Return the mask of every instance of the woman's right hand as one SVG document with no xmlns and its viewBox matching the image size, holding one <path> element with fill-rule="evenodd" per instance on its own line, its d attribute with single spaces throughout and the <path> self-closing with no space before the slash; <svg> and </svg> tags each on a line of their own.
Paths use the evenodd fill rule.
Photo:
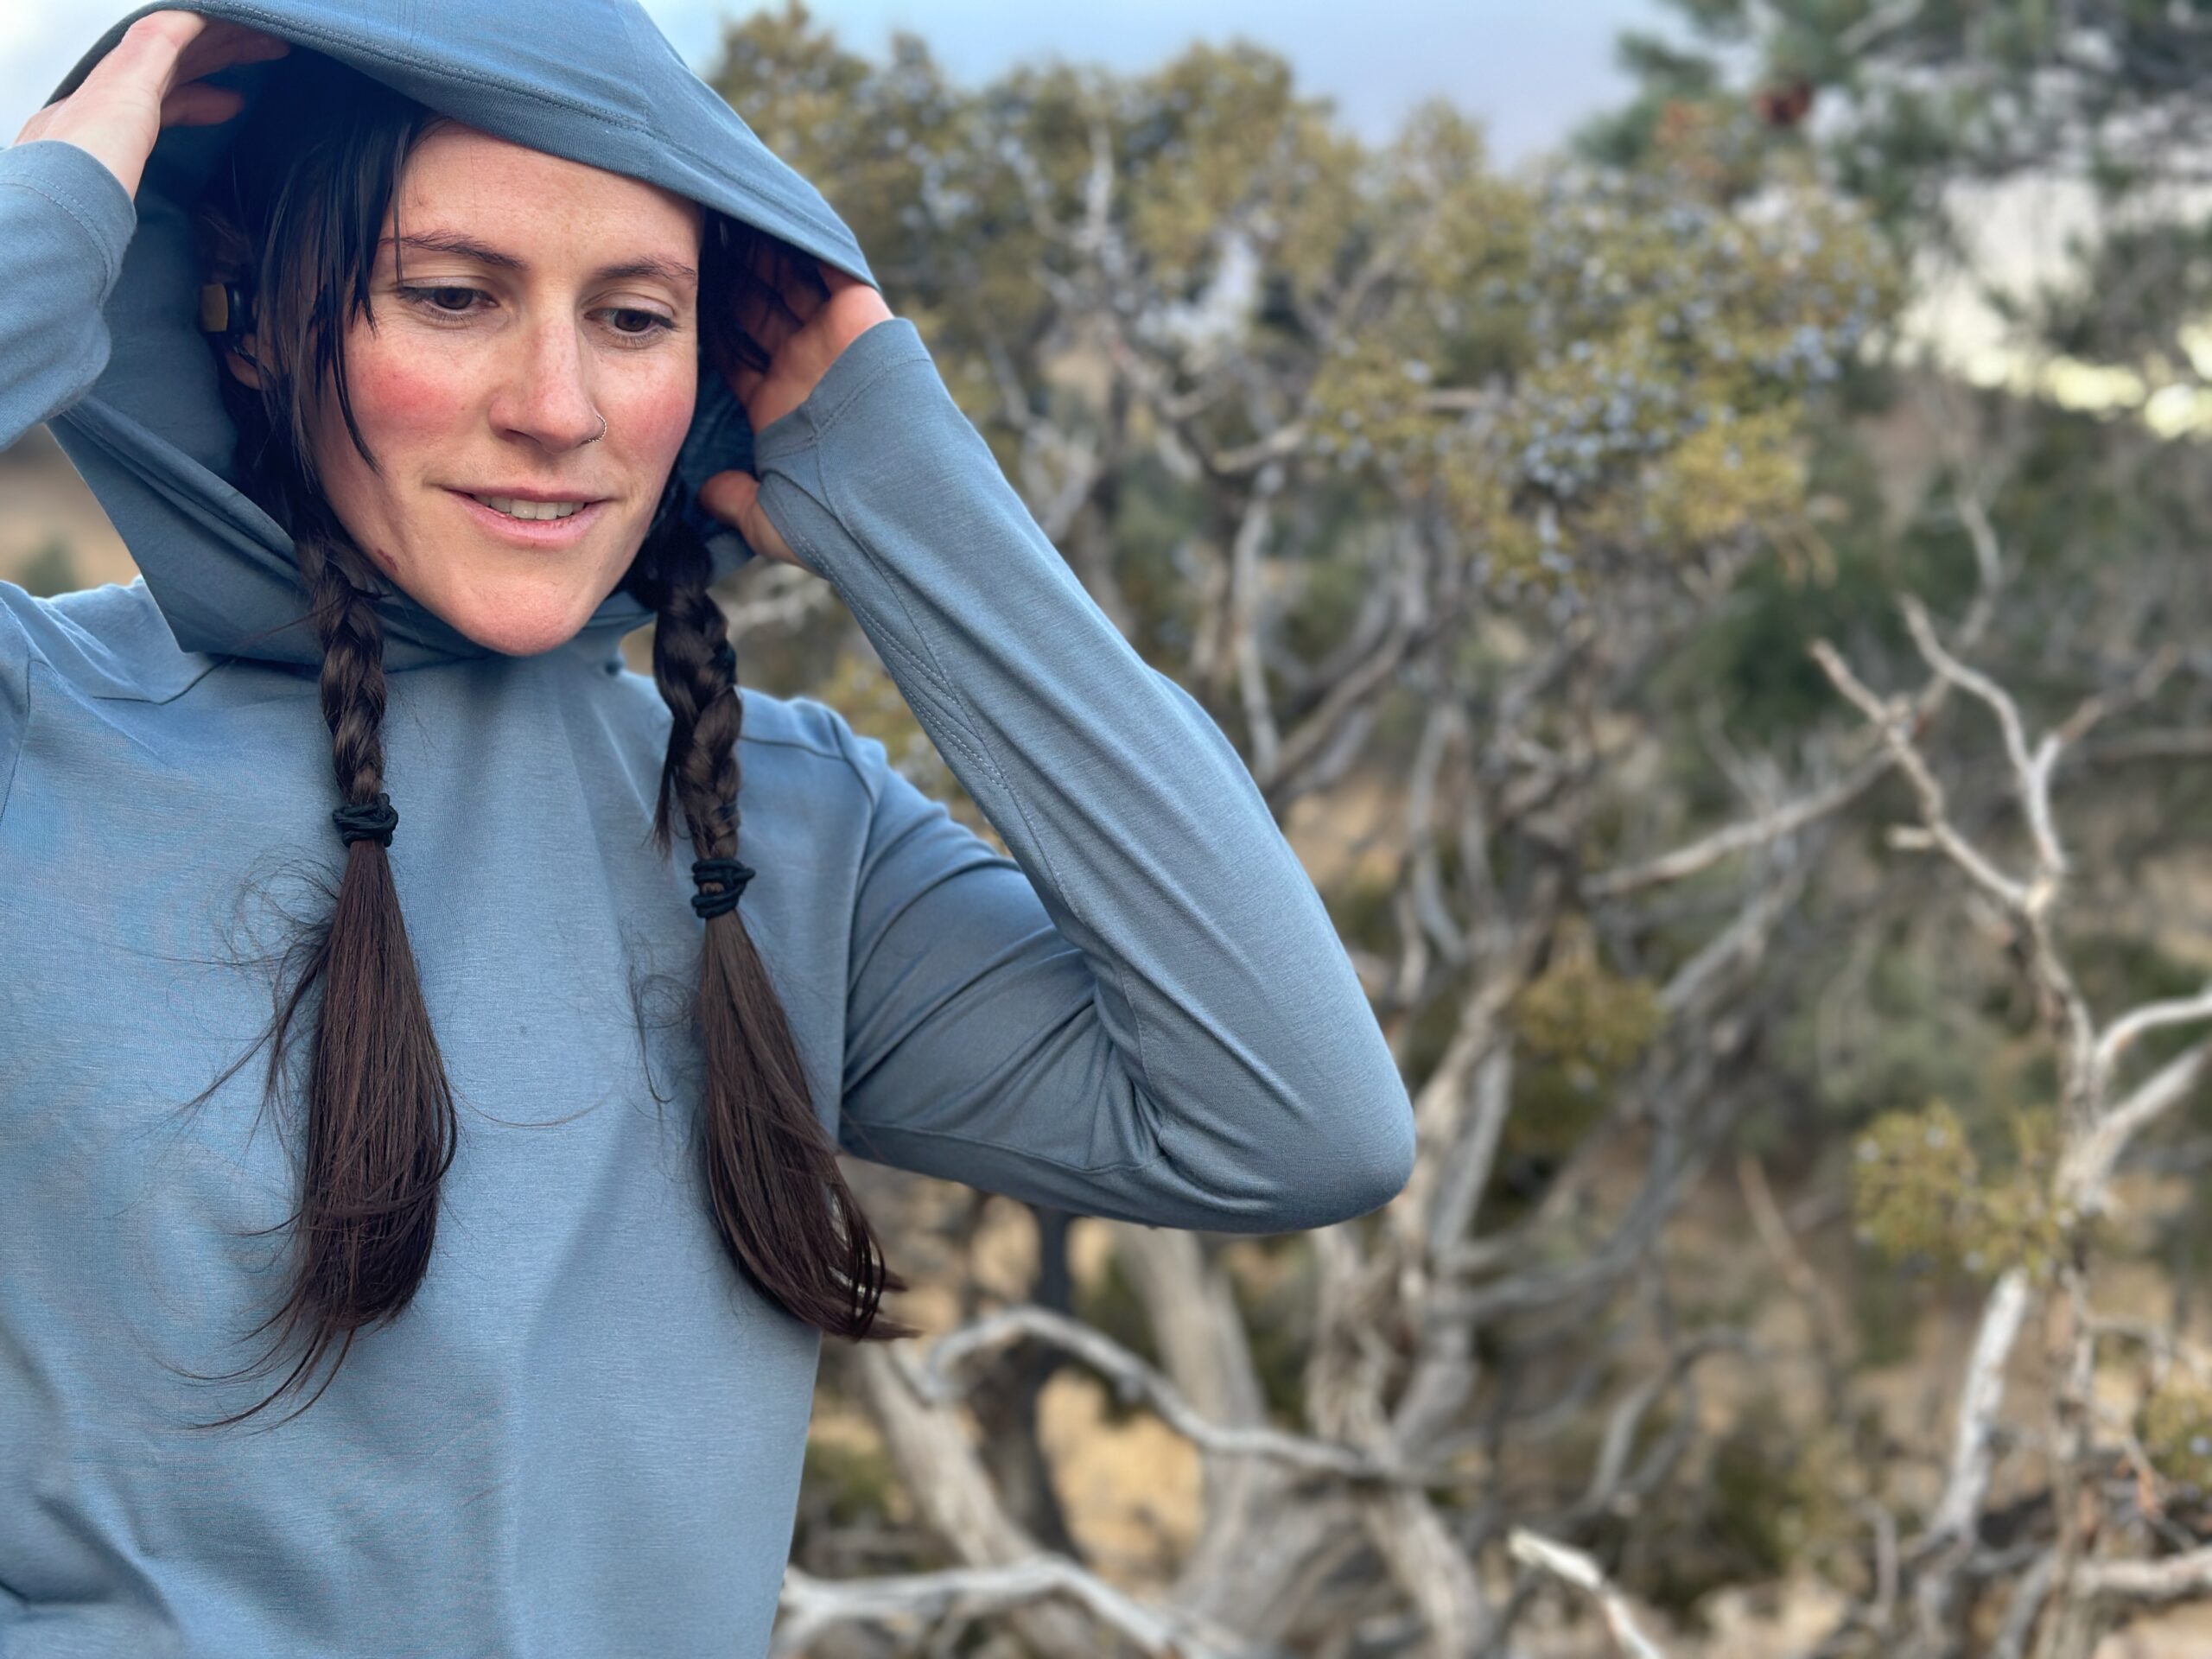
<svg viewBox="0 0 2212 1659">
<path fill-rule="evenodd" d="M 86 150 L 107 167 L 133 197 L 161 130 L 170 125 L 213 125 L 238 113 L 245 100 L 238 92 L 206 84 L 201 78 L 232 65 L 280 58 L 291 49 L 285 41 L 231 22 L 213 20 L 179 9 L 151 13 L 136 22 L 69 95 L 35 113 L 16 137 L 17 144 L 41 139 L 64 140 Z"/>
</svg>

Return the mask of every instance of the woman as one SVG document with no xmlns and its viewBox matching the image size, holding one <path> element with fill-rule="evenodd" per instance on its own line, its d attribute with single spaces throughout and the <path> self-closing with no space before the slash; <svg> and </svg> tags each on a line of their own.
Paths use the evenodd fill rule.
<svg viewBox="0 0 2212 1659">
<path fill-rule="evenodd" d="M 632 0 L 361 7 L 356 0 L 217 0 L 118 23 L 0 158 L 0 446 L 47 419 L 137 557 L 141 581 L 41 601 L 0 583 L 0 1653 L 147 1656 L 760 1654 L 789 1543 L 820 1337 L 906 1335 L 877 1312 L 892 1275 L 837 1171 L 835 1149 L 1082 1213 L 1239 1233 L 1317 1227 L 1373 1210 L 1408 1178 L 1412 1117 L 1396 1070 L 1320 902 L 1220 732 L 1113 630 L 1026 512 L 833 212 L 685 67 Z M 995 855 L 821 703 L 742 694 L 709 582 L 756 550 L 829 579 L 1013 859 Z M 242 954 L 237 925 L 301 869 L 331 878 Z M 623 671 L 619 639 L 655 621 L 654 680 Z"/>
</svg>

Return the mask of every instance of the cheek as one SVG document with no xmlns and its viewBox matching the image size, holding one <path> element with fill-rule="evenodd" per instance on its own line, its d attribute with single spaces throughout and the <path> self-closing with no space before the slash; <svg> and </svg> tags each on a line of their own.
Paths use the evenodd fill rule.
<svg viewBox="0 0 2212 1659">
<path fill-rule="evenodd" d="M 465 452 L 461 443 L 468 408 L 467 378 L 436 353 L 395 350 L 358 325 L 347 341 L 347 376 L 353 414 L 365 441 L 384 470 L 373 474 L 353 442 L 334 397 L 326 395 L 315 422 L 315 446 L 327 498 L 360 550 L 389 578 L 403 582 L 402 550 L 409 542 L 408 520 L 413 507 L 411 486 L 439 461 Z"/>
<path fill-rule="evenodd" d="M 672 462 L 687 435 L 696 405 L 696 383 L 695 370 L 689 365 L 660 376 L 644 376 L 619 393 L 602 393 L 600 408 L 609 422 L 610 434 L 619 427 L 627 439 L 625 448 L 659 466 Z"/>
<path fill-rule="evenodd" d="M 450 359 L 442 363 L 435 353 L 365 352 L 356 357 L 349 349 L 349 378 L 354 414 L 373 448 L 385 442 L 406 446 L 445 441 L 465 425 L 471 404 L 465 378 Z"/>
</svg>

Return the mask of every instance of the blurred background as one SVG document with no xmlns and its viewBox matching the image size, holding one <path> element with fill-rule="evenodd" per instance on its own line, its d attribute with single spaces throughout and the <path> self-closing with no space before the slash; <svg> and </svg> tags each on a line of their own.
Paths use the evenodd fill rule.
<svg viewBox="0 0 2212 1659">
<path fill-rule="evenodd" d="M 2202 0 L 1668 0 L 1017 9 L 1007 0 L 741 9 L 647 0 L 666 31 L 773 148 L 823 188 L 1069 565 L 1147 660 L 1192 691 L 1239 747 L 1336 919 L 1417 1103 L 1420 1167 L 1392 1205 L 1344 1226 L 1268 1239 L 1178 1233 L 1071 1217 L 860 1164 L 848 1169 L 935 1344 L 826 1346 L 779 1643 L 819 1655 L 2010 1656 L 2071 1659 L 2212 1653 L 2212 1379 L 2206 1344 L 2212 1042 L 2212 484 L 2196 468 L 2212 397 L 2211 5 Z M 827 583 L 758 562 L 723 590 L 748 688 L 827 701 L 988 837 Z M 130 559 L 49 439 L 0 453 L 0 575 L 40 594 L 132 579 Z M 19 126 L 119 7 L 16 4 L 0 11 L 0 115 Z"/>
</svg>

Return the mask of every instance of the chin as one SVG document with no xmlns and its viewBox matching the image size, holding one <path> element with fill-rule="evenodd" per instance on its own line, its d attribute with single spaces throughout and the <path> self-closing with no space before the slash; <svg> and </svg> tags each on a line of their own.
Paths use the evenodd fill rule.
<svg viewBox="0 0 2212 1659">
<path fill-rule="evenodd" d="M 552 651 L 575 639 L 589 615 L 564 611 L 554 615 L 518 614 L 512 610 L 498 613 L 472 613 L 445 617 L 448 622 L 472 641 L 493 651 L 512 657 L 529 657 Z"/>
</svg>

